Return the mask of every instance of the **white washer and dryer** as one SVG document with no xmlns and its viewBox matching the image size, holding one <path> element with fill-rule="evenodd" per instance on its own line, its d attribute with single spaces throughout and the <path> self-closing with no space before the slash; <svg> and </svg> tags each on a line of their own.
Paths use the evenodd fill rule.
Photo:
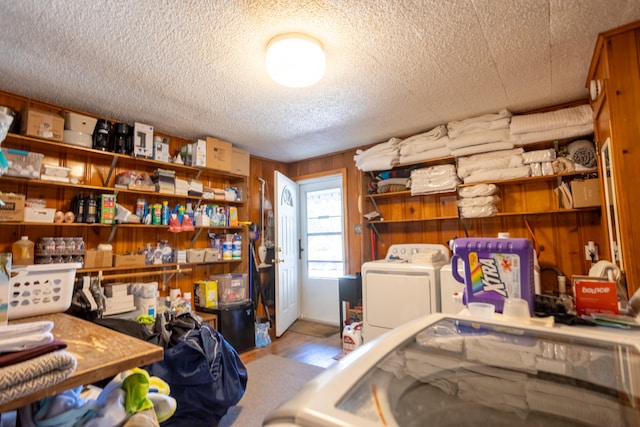
<svg viewBox="0 0 640 427">
<path fill-rule="evenodd" d="M 364 342 L 368 342 L 399 326 L 423 316 L 440 311 L 441 304 L 439 271 L 441 267 L 449 263 L 449 249 L 443 244 L 395 244 L 390 246 L 384 259 L 367 262 L 362 265 L 363 317 L 362 337 Z"/>
</svg>

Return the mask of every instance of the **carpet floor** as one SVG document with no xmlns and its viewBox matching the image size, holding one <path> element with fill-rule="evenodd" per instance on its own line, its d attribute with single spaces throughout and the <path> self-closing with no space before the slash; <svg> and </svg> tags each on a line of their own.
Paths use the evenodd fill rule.
<svg viewBox="0 0 640 427">
<path fill-rule="evenodd" d="M 289 331 L 321 338 L 326 338 L 331 336 L 339 332 L 340 330 L 338 326 L 298 319 L 288 328 Z"/>
<path fill-rule="evenodd" d="M 270 412 L 294 396 L 301 387 L 325 369 L 275 355 L 267 355 L 247 364 L 248 381 L 245 393 L 239 403 L 230 409 L 220 421 L 217 427 L 260 427 L 265 416 Z"/>
</svg>

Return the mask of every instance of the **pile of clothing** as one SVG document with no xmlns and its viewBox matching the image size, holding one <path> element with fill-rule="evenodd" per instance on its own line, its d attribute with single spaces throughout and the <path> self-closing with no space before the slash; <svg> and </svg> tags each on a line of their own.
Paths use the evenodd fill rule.
<svg viewBox="0 0 640 427">
<path fill-rule="evenodd" d="M 379 172 L 374 178 L 369 185 L 369 194 L 382 194 L 403 191 L 408 191 L 410 184 L 411 171 L 406 169 L 394 169 L 392 170 Z"/>
<path fill-rule="evenodd" d="M 593 111 L 590 105 L 586 104 L 581 106 L 567 108 L 549 112 L 520 115 L 511 116 L 510 131 L 511 136 L 510 141 L 517 145 L 523 145 L 531 143 L 583 136 L 593 133 Z"/>
<path fill-rule="evenodd" d="M 447 146 L 449 139 L 447 135 L 447 127 L 444 125 L 439 125 L 427 132 L 412 136 L 403 140 L 399 144 L 399 164 L 405 164 L 412 163 L 450 156 L 451 152 Z"/>
<path fill-rule="evenodd" d="M 498 211 L 497 205 L 500 200 L 497 195 L 498 187 L 494 184 L 477 184 L 471 186 L 458 188 L 458 194 L 459 198 L 458 202 L 459 214 L 460 218 L 476 218 L 494 216 Z"/>
<path fill-rule="evenodd" d="M 506 109 L 496 113 L 487 114 L 458 121 L 449 122 L 447 125 L 449 141 L 447 145 L 453 156 L 458 157 L 513 148 L 513 144 L 510 140 L 510 133 L 509 128 L 512 114 Z"/>
<path fill-rule="evenodd" d="M 524 164 L 522 155 L 525 151 L 521 148 L 512 148 L 512 149 L 476 154 L 457 158 L 457 164 L 458 176 L 462 179 L 464 183 L 475 183 L 485 181 L 496 181 L 526 177 L 530 175 L 530 167 Z"/>
<path fill-rule="evenodd" d="M 378 144 L 366 150 L 357 149 L 354 158 L 354 160 L 358 169 L 365 172 L 376 171 L 391 169 L 399 163 L 399 149 L 398 149 L 401 139 L 397 138 L 391 138 L 389 141 Z"/>
<path fill-rule="evenodd" d="M 68 344 L 54 339 L 52 331 L 54 324 L 50 321 L 37 321 L 0 327 L 0 405 L 32 393 L 55 385 L 65 380 L 76 370 L 77 360 L 75 356 L 65 350 Z"/>
<path fill-rule="evenodd" d="M 411 171 L 411 195 L 423 195 L 455 191 L 460 181 L 456 173 L 455 165 L 448 164 L 446 165 L 437 165 L 419 169 L 415 169 Z"/>
</svg>

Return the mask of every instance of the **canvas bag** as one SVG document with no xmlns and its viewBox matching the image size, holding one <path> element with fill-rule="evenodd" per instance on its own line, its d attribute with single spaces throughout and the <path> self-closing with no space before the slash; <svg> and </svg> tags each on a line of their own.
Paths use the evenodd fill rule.
<svg viewBox="0 0 640 427">
<path fill-rule="evenodd" d="M 218 422 L 230 407 L 238 403 L 245 391 L 247 382 L 247 371 L 235 349 L 224 339 L 222 335 L 207 323 L 203 323 L 200 328 L 192 329 L 179 339 L 178 344 L 166 350 L 163 361 L 153 363 L 145 368 L 150 375 L 159 377 L 169 384 L 172 396 L 177 400 L 177 410 L 171 418 L 161 426 L 212 425 L 212 421 Z"/>
</svg>

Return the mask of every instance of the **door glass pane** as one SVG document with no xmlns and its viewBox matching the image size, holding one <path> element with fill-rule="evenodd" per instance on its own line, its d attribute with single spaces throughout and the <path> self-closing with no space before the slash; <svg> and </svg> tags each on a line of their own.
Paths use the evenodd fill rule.
<svg viewBox="0 0 640 427">
<path fill-rule="evenodd" d="M 306 192 L 307 230 L 307 242 L 306 247 L 308 264 L 308 277 L 339 277 L 343 275 L 344 266 L 342 202 L 341 187 L 316 191 Z"/>
</svg>

